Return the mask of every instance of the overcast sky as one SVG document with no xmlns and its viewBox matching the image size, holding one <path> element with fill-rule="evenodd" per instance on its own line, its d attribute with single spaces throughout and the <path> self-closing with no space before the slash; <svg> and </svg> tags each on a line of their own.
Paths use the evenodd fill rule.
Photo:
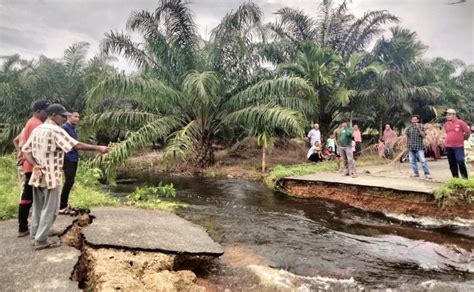
<svg viewBox="0 0 474 292">
<path fill-rule="evenodd" d="M 52 58 L 60 58 L 67 47 L 74 42 L 85 41 L 91 43 L 90 56 L 98 52 L 98 44 L 106 32 L 113 30 L 124 30 L 127 18 L 132 10 L 152 10 L 157 7 L 158 0 L 6 0 L 0 0 L 0 56 L 18 53 L 25 58 L 35 58 L 42 54 Z M 449 59 L 460 59 L 467 63 L 474 64 L 474 0 L 352 0 L 349 7 L 356 16 L 361 16 L 366 10 L 387 10 L 401 19 L 400 25 L 417 32 L 420 40 L 429 47 L 425 57 L 430 58 L 438 56 Z M 234 0 L 193 0 L 191 6 L 200 32 L 203 36 L 216 26 L 227 12 L 238 7 L 244 1 Z M 317 15 L 319 0 L 254 0 L 264 11 L 266 21 L 272 21 L 274 17 L 273 12 L 282 7 L 288 6 L 304 10 L 308 15 Z M 116 66 L 131 69 L 123 61 Z M 456 2 L 463 2 L 455 5 L 449 5 Z"/>
</svg>

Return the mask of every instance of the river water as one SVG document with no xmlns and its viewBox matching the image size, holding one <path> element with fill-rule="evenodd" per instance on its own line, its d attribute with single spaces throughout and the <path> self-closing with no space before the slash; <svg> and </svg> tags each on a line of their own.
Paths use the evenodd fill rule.
<svg viewBox="0 0 474 292">
<path fill-rule="evenodd" d="M 179 193 L 175 199 L 189 204 L 189 207 L 179 208 L 176 214 L 207 229 L 211 236 L 225 247 L 239 246 L 249 250 L 272 263 L 273 267 L 286 270 L 297 275 L 314 277 L 319 276 L 341 279 L 353 279 L 365 289 L 385 288 L 418 289 L 422 283 L 435 280 L 444 283 L 447 287 L 474 290 L 474 239 L 453 233 L 453 228 L 435 229 L 428 229 L 418 226 L 402 224 L 382 215 L 368 213 L 348 206 L 316 199 L 302 199 L 290 197 L 266 188 L 262 183 L 236 179 L 218 179 L 194 177 L 160 177 L 129 185 L 120 185 L 115 191 L 125 194 L 131 191 L 138 185 L 155 185 L 160 180 L 167 183 L 172 182 Z M 213 280 L 222 283 L 235 281 L 232 286 L 251 287 L 250 283 L 243 283 L 245 277 L 230 270 L 218 274 Z M 236 278 L 243 282 L 235 284 Z"/>
</svg>

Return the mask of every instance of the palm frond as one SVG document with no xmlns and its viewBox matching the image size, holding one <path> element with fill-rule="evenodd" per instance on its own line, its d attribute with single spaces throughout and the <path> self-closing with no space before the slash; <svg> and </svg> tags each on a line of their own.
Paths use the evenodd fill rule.
<svg viewBox="0 0 474 292">
<path fill-rule="evenodd" d="M 215 72 L 211 71 L 202 72 L 194 71 L 187 74 L 183 82 L 183 91 L 186 95 L 190 96 L 194 99 L 205 105 L 207 105 L 217 96 L 220 89 L 220 81 L 218 77 Z"/>
<path fill-rule="evenodd" d="M 128 77 L 123 72 L 108 76 L 105 78 L 89 91 L 88 105 L 91 106 L 95 104 L 105 97 L 108 96 L 112 96 L 125 97 L 138 100 L 151 107 L 155 106 L 162 101 L 159 99 L 166 99 L 179 100 L 179 93 L 172 88 L 164 84 L 156 78 L 150 78 L 146 76 Z"/>
<path fill-rule="evenodd" d="M 189 2 L 180 0 L 161 0 L 159 5 L 155 11 L 155 17 L 156 19 L 164 22 L 165 26 L 165 34 L 168 40 L 176 49 L 180 50 L 188 69 L 195 68 L 196 56 L 198 49 L 199 37 L 198 39 L 197 27 L 193 19 L 192 13 L 188 6 Z"/>
<path fill-rule="evenodd" d="M 111 53 L 120 54 L 126 58 L 130 61 L 135 63 L 138 67 L 142 67 L 146 65 L 154 66 L 159 68 L 159 64 L 141 48 L 139 43 L 133 42 L 129 36 L 123 33 L 113 32 L 115 31 L 111 31 L 105 34 L 105 39 L 101 41 L 100 46 L 102 53 L 107 54 Z"/>
<path fill-rule="evenodd" d="M 107 174 L 115 172 L 116 168 L 120 165 L 137 150 L 142 148 L 153 141 L 160 139 L 164 139 L 174 130 L 179 126 L 180 122 L 176 117 L 168 116 L 152 121 L 134 132 L 129 133 L 125 140 L 112 147 L 112 148 L 108 154 L 97 157 L 91 161 L 91 165 L 105 170 Z"/>
<path fill-rule="evenodd" d="M 64 57 L 64 64 L 68 77 L 77 76 L 82 74 L 85 69 L 87 62 L 86 60 L 87 56 L 87 51 L 90 45 L 86 42 L 79 42 L 73 44 L 65 50 Z"/>
<path fill-rule="evenodd" d="M 170 139 L 166 148 L 164 152 L 164 157 L 170 159 L 177 159 L 184 158 L 193 148 L 196 143 L 199 137 L 199 127 L 196 121 L 194 120 L 188 123 L 188 124 L 171 135 L 172 138 Z"/>
<path fill-rule="evenodd" d="M 134 129 L 138 127 L 142 126 L 160 118 L 160 116 L 156 114 L 144 111 L 129 109 L 123 109 L 118 111 L 112 110 L 97 114 L 92 114 L 87 117 L 88 123 L 92 127 L 97 128 L 130 129 Z"/>
<path fill-rule="evenodd" d="M 312 101 L 316 100 L 317 95 L 313 89 L 304 78 L 297 77 L 281 77 L 281 78 L 270 80 L 264 80 L 244 90 L 230 99 L 228 103 L 234 106 L 244 106 L 251 103 L 256 104 L 260 102 L 266 103 L 269 98 L 278 98 L 295 97 L 305 99 Z"/>
<path fill-rule="evenodd" d="M 283 30 L 287 31 L 287 34 L 293 39 L 300 41 L 310 40 L 314 40 L 315 36 L 315 22 L 312 18 L 308 16 L 301 10 L 294 9 L 289 7 L 285 7 L 278 10 L 278 11 L 274 13 L 280 16 L 280 25 Z"/>
<path fill-rule="evenodd" d="M 272 104 L 252 106 L 230 113 L 222 122 L 229 125 L 241 125 L 250 129 L 279 129 L 285 132 L 289 135 L 300 137 L 304 136 L 304 120 L 302 114 L 298 111 L 293 110 Z"/>
</svg>

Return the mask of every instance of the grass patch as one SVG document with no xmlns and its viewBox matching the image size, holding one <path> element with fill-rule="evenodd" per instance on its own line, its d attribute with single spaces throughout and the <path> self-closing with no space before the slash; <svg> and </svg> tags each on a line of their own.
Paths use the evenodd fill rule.
<svg viewBox="0 0 474 292">
<path fill-rule="evenodd" d="M 187 206 L 187 204 L 176 202 L 172 202 L 160 199 L 164 197 L 171 198 L 176 197 L 176 191 L 173 184 L 164 184 L 163 185 L 161 181 L 158 186 L 153 186 L 137 187 L 135 191 L 128 195 L 127 198 L 129 205 L 134 206 L 139 208 L 152 209 L 159 209 L 170 212 L 174 211 L 176 208 L 181 207 Z"/>
<path fill-rule="evenodd" d="M 16 217 L 18 213 L 18 208 L 20 193 L 20 184 L 16 168 L 16 162 L 15 157 L 12 153 L 12 155 L 0 156 L 0 220 L 3 220 L 11 218 Z"/>
<path fill-rule="evenodd" d="M 304 164 L 289 166 L 282 166 L 280 165 L 274 168 L 274 169 L 264 176 L 264 183 L 269 187 L 273 189 L 276 187 L 276 183 L 280 178 L 285 177 L 291 176 L 311 174 L 316 172 L 325 171 L 333 171 L 337 170 L 337 165 L 333 162 L 326 162 L 322 163 L 318 163 Z"/>
<path fill-rule="evenodd" d="M 434 195 L 439 204 L 443 206 L 451 206 L 458 203 L 466 203 L 471 204 L 474 200 L 474 178 L 470 177 L 472 178 L 467 179 L 453 178 L 444 183 L 440 188 L 435 191 Z"/>
</svg>

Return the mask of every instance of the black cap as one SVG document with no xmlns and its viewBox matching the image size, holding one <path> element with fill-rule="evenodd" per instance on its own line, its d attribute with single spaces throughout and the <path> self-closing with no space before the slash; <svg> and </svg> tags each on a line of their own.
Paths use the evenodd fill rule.
<svg viewBox="0 0 474 292">
<path fill-rule="evenodd" d="M 46 111 L 48 114 L 49 115 L 56 114 L 68 116 L 73 115 L 65 109 L 65 107 L 60 104 L 50 104 L 46 110 Z"/>
<path fill-rule="evenodd" d="M 33 112 L 41 111 L 42 110 L 46 110 L 50 104 L 47 100 L 38 100 L 33 103 L 32 108 Z"/>
</svg>

